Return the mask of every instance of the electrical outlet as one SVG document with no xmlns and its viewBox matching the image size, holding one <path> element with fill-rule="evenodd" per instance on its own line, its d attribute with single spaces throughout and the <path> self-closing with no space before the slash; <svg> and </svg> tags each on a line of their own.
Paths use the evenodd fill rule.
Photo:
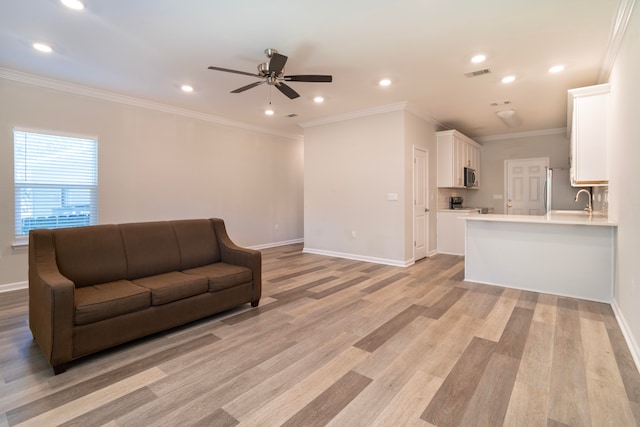
<svg viewBox="0 0 640 427">
<path fill-rule="evenodd" d="M 356 237 L 356 232 L 354 231 L 352 231 L 351 235 L 352 239 L 355 239 Z"/>
</svg>

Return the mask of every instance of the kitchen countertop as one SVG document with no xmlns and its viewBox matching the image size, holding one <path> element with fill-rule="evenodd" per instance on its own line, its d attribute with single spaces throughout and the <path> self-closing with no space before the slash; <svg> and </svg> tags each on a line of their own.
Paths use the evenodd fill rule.
<svg viewBox="0 0 640 427">
<path fill-rule="evenodd" d="M 617 227 L 617 222 L 610 220 L 606 217 L 596 213 L 590 215 L 586 212 L 580 211 L 551 211 L 551 212 L 541 216 L 531 215 L 516 215 L 494 214 L 472 214 L 463 216 L 460 218 L 469 221 L 485 221 L 500 222 L 523 223 L 546 224 L 581 225 L 592 226 L 602 226 Z"/>
<path fill-rule="evenodd" d="M 472 208 L 462 208 L 460 209 L 439 209 L 438 212 L 457 213 L 466 213 L 477 212 L 477 207 L 476 209 Z"/>
</svg>

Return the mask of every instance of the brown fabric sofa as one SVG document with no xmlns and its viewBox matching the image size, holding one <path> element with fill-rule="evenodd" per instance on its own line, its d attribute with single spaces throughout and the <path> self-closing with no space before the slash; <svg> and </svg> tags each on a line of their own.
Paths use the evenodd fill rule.
<svg viewBox="0 0 640 427">
<path fill-rule="evenodd" d="M 70 361 L 119 344 L 208 316 L 247 303 L 257 307 L 261 296 L 261 255 L 259 251 L 241 248 L 231 242 L 222 219 L 197 219 L 190 220 L 102 225 L 72 228 L 31 230 L 29 237 L 29 320 L 32 333 L 57 375 L 65 371 Z"/>
</svg>

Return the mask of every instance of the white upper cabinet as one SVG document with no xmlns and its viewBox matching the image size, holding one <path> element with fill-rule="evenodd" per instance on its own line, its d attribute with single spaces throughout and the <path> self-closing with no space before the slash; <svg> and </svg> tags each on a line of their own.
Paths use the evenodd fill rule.
<svg viewBox="0 0 640 427">
<path fill-rule="evenodd" d="M 480 152 L 481 146 L 476 142 L 455 130 L 436 132 L 437 140 L 437 186 L 449 188 L 464 188 L 464 167 L 475 169 L 477 182 L 473 189 L 479 188 L 480 176 Z"/>
<path fill-rule="evenodd" d="M 567 132 L 571 142 L 571 151 L 570 155 L 571 165 L 570 177 L 572 186 L 597 186 L 608 185 L 608 150 L 609 128 L 609 83 L 582 88 L 568 90 L 568 107 Z"/>
</svg>

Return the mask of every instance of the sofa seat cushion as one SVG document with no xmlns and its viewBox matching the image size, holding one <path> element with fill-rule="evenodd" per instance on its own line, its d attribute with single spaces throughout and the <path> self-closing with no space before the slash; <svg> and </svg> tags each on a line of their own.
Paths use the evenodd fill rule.
<svg viewBox="0 0 640 427">
<path fill-rule="evenodd" d="M 208 288 L 210 292 L 215 292 L 252 281 L 252 272 L 250 268 L 220 262 L 183 271 L 184 273 L 205 276 L 208 280 Z"/>
<path fill-rule="evenodd" d="M 82 325 L 91 323 L 144 309 L 150 307 L 151 303 L 151 294 L 150 290 L 126 280 L 119 280 L 117 281 L 78 288 L 74 290 L 75 316 L 75 325 Z"/>
<path fill-rule="evenodd" d="M 150 290 L 151 292 L 151 305 L 157 306 L 169 303 L 178 300 L 207 292 L 208 288 L 208 279 L 202 276 L 187 274 L 176 271 L 133 280 L 134 283 Z"/>
</svg>

